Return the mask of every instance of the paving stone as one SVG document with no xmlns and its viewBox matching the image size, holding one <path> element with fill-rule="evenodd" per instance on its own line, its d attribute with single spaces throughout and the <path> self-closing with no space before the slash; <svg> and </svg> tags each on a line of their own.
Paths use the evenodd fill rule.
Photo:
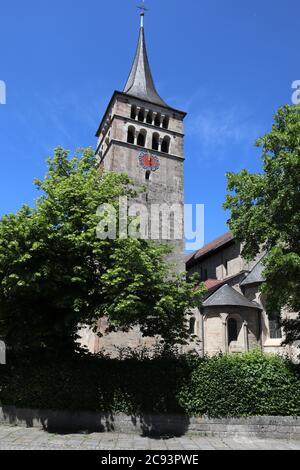
<svg viewBox="0 0 300 470">
<path fill-rule="evenodd" d="M 294 440 L 267 438 L 261 439 L 254 437 L 237 436 L 231 438 L 221 437 L 207 437 L 191 435 L 167 439 L 168 438 L 157 439 L 135 435 L 101 433 L 83 434 L 51 434 L 42 430 L 26 428 L 19 428 L 6 425 L 0 425 L 0 450 L 74 450 L 149 450 L 160 451 L 177 450 L 180 452 L 188 451 L 211 450 L 227 450 L 231 449 L 236 450 L 254 450 L 258 449 L 265 450 L 300 450 L 300 440 L 292 439 Z"/>
</svg>

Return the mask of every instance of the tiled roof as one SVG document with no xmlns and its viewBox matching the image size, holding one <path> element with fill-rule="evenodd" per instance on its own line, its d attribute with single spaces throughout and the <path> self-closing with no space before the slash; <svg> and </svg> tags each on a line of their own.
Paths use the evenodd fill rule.
<svg viewBox="0 0 300 470">
<path fill-rule="evenodd" d="M 199 250 L 195 252 L 187 258 L 186 262 L 189 264 L 198 261 L 203 257 L 207 255 L 220 248 L 226 244 L 232 241 L 234 241 L 234 236 L 231 232 L 227 232 L 227 233 L 219 237 L 213 241 L 209 243 Z"/>
<path fill-rule="evenodd" d="M 209 279 L 206 281 L 204 283 L 207 289 L 210 290 L 217 287 L 225 284 L 230 283 L 230 281 L 236 280 L 236 284 L 239 284 L 240 280 L 240 278 L 245 276 L 245 271 L 241 271 L 237 273 L 222 280 L 213 279 Z"/>
<path fill-rule="evenodd" d="M 204 301 L 203 305 L 204 309 L 205 307 L 232 306 L 244 307 L 256 309 L 261 309 L 261 307 L 257 304 L 248 300 L 248 299 L 233 288 L 226 284 L 225 284 Z"/>
<path fill-rule="evenodd" d="M 209 279 L 204 282 L 204 283 L 207 289 L 209 290 L 216 287 L 221 285 L 224 284 L 225 281 L 213 279 Z"/>
</svg>

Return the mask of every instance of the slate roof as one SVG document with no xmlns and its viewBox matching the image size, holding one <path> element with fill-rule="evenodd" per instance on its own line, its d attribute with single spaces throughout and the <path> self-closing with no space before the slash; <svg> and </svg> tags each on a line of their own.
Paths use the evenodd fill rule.
<svg viewBox="0 0 300 470">
<path fill-rule="evenodd" d="M 140 98 L 155 104 L 169 107 L 161 98 L 156 90 L 150 67 L 146 47 L 144 27 L 141 26 L 136 54 L 134 60 L 130 74 L 124 89 L 124 93 Z"/>
<path fill-rule="evenodd" d="M 233 306 L 244 307 L 256 309 L 262 309 L 257 303 L 249 301 L 248 299 L 233 288 L 226 284 L 221 287 L 208 298 L 203 302 L 203 307 Z"/>
<path fill-rule="evenodd" d="M 263 273 L 264 267 L 261 259 L 254 267 L 247 277 L 242 281 L 240 285 L 244 286 L 252 284 L 261 283 L 265 281 L 265 279 L 262 273 Z"/>
</svg>

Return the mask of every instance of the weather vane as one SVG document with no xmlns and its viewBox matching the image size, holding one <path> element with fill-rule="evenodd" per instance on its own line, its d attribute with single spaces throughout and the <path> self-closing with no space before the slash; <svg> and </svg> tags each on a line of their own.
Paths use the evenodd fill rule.
<svg viewBox="0 0 300 470">
<path fill-rule="evenodd" d="M 140 11 L 141 21 L 141 25 L 143 28 L 144 22 L 144 20 L 145 12 L 149 10 L 145 7 L 145 0 L 142 0 L 142 4 L 141 5 L 137 7 L 141 12 Z"/>
</svg>

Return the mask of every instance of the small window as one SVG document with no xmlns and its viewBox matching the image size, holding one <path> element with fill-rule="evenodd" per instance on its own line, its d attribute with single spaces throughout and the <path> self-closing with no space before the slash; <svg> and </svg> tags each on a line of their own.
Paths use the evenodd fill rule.
<svg viewBox="0 0 300 470">
<path fill-rule="evenodd" d="M 194 335 L 196 334 L 196 319 L 194 317 L 189 320 L 189 334 Z"/>
<path fill-rule="evenodd" d="M 164 129 L 168 129 L 169 125 L 169 117 L 167 116 L 165 116 L 163 122 L 162 126 Z"/>
<path fill-rule="evenodd" d="M 162 142 L 161 151 L 165 153 L 169 153 L 170 147 L 170 137 L 166 136 L 163 140 Z"/>
<path fill-rule="evenodd" d="M 138 121 L 143 122 L 144 122 L 145 118 L 145 110 L 142 108 L 141 108 L 138 115 Z"/>
<path fill-rule="evenodd" d="M 131 144 L 134 144 L 135 140 L 135 128 L 133 127 L 129 127 L 128 129 L 127 142 Z"/>
<path fill-rule="evenodd" d="M 229 275 L 228 274 L 228 263 L 227 259 L 224 263 L 225 276 Z"/>
<path fill-rule="evenodd" d="M 158 151 L 159 149 L 159 134 L 155 133 L 154 132 L 152 139 L 152 149 Z"/>
<path fill-rule="evenodd" d="M 279 320 L 275 319 L 276 320 L 272 319 L 273 320 L 269 320 L 269 324 L 270 338 L 273 339 L 282 339 L 282 332 Z"/>
<path fill-rule="evenodd" d="M 146 121 L 147 123 L 152 125 L 153 121 L 153 115 L 152 111 L 149 111 L 147 115 Z"/>
<path fill-rule="evenodd" d="M 131 119 L 134 119 L 135 121 L 137 113 L 137 108 L 134 104 L 131 109 Z"/>
<path fill-rule="evenodd" d="M 155 118 L 154 125 L 158 127 L 162 126 L 161 125 L 161 115 L 159 114 L 157 114 Z"/>
<path fill-rule="evenodd" d="M 204 282 L 208 280 L 208 270 L 206 268 L 202 268 L 201 266 L 201 281 Z"/>
<path fill-rule="evenodd" d="M 137 145 L 144 147 L 146 142 L 146 132 L 144 131 L 140 131 L 139 136 L 138 134 Z"/>
<path fill-rule="evenodd" d="M 147 172 L 146 170 L 145 177 L 146 181 L 149 181 L 151 177 L 151 172 L 149 169 Z"/>
<path fill-rule="evenodd" d="M 238 332 L 237 321 L 234 319 L 232 318 L 228 320 L 228 344 L 230 345 L 231 342 L 236 342 L 238 339 Z"/>
</svg>

